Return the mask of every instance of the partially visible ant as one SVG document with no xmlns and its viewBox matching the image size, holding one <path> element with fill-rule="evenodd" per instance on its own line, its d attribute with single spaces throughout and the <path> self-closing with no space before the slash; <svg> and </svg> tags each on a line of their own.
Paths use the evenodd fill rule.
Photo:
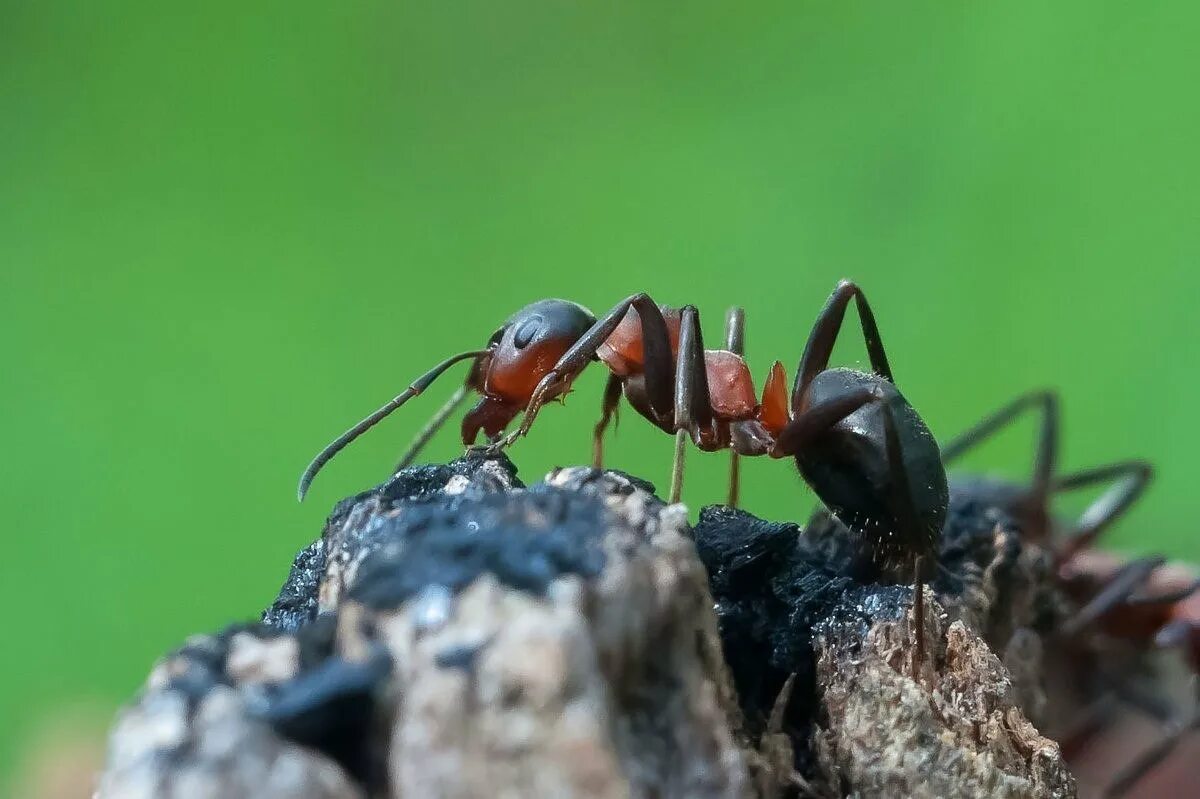
<svg viewBox="0 0 1200 799">
<path fill-rule="evenodd" d="M 1130 642 L 1136 649 L 1181 648 L 1193 673 L 1200 673 L 1200 580 L 1165 568 L 1162 557 L 1149 557 L 1126 562 L 1093 549 L 1100 535 L 1139 499 L 1153 476 L 1152 466 L 1144 460 L 1128 460 L 1060 475 L 1057 470 L 1060 415 L 1058 396 L 1052 391 L 1036 391 L 1021 395 L 942 447 L 944 461 L 949 464 L 1027 412 L 1036 411 L 1040 415 L 1033 475 L 1028 485 L 988 477 L 950 474 L 951 502 L 972 499 L 1004 510 L 1018 522 L 1025 538 L 1050 550 L 1054 555 L 1056 575 L 1065 592 L 1074 599 L 1079 608 L 1059 632 L 1067 639 L 1093 628 L 1109 638 Z M 1186 734 L 1200 728 L 1200 704 L 1173 731 L 1123 769 L 1107 788 L 1105 796 L 1115 797 L 1124 793 L 1158 764 Z M 1052 515 L 1049 503 L 1057 494 L 1105 484 L 1109 485 L 1074 522 L 1063 524 Z M 1146 698 L 1125 691 L 1125 699 L 1161 715 Z"/>
<path fill-rule="evenodd" d="M 1114 556 L 1092 550 L 1082 550 L 1059 572 L 1064 588 L 1081 607 L 1063 628 L 1066 637 L 1078 634 L 1092 625 L 1108 640 L 1125 642 L 1137 652 L 1156 648 L 1181 650 L 1194 682 L 1200 674 L 1200 581 L 1192 571 L 1166 564 L 1163 557 L 1146 557 L 1124 563 Z M 1168 726 L 1166 734 L 1120 770 L 1107 786 L 1103 795 L 1112 798 L 1122 796 L 1166 758 L 1187 735 L 1200 730 L 1200 695 L 1195 696 L 1191 709 L 1181 715 L 1161 700 L 1128 689 L 1119 691 L 1122 698 Z"/>
<path fill-rule="evenodd" d="M 1058 473 L 1060 415 L 1058 395 L 1053 391 L 1041 390 L 1023 394 L 941 447 L 944 463 L 949 465 L 1027 412 L 1034 411 L 1040 415 L 1032 477 L 1027 485 L 1001 479 L 977 475 L 950 474 L 950 491 L 953 498 L 970 498 L 1004 510 L 1018 522 L 1027 541 L 1052 548 L 1059 564 L 1066 563 L 1078 552 L 1091 546 L 1103 532 L 1139 498 L 1152 477 L 1152 467 L 1144 460 L 1128 460 L 1062 475 Z M 1050 505 L 1053 496 L 1106 483 L 1112 484 L 1065 531 L 1052 515 Z"/>
<path fill-rule="evenodd" d="M 427 425 L 401 463 L 406 464 L 472 390 L 483 396 L 462 422 L 462 443 L 472 446 L 481 430 L 496 451 L 527 434 L 543 405 L 566 394 L 580 371 L 597 359 L 610 371 L 603 397 L 601 417 L 593 432 L 594 462 L 601 462 L 603 434 L 623 395 L 637 412 L 676 438 L 669 501 L 678 502 L 682 486 L 685 446 L 688 438 L 703 451 L 729 449 L 737 456 L 793 457 L 802 476 L 832 514 L 865 537 L 876 559 L 900 578 L 914 576 L 914 628 L 923 631 L 923 582 L 946 518 L 948 493 L 941 452 L 923 420 L 897 389 L 869 303 L 856 284 L 842 280 L 829 297 L 809 335 L 789 397 L 782 363 L 773 364 L 759 402 L 742 353 L 744 315 L 735 309 L 727 319 L 726 349 L 705 350 L 696 307 L 662 308 L 643 292 L 624 299 L 598 320 L 582 306 L 563 300 L 540 300 L 520 310 L 495 331 L 485 349 L 453 355 L 413 382 L 408 389 L 335 440 L 313 460 L 301 478 L 297 495 L 302 499 L 317 472 L 342 448 L 427 387 L 455 362 L 473 361 L 465 383 Z M 872 372 L 828 366 L 850 300 L 855 300 Z M 923 636 L 917 634 L 913 670 L 916 675 L 922 658 Z M 736 502 L 737 461 L 731 466 L 731 499 Z M 523 411 L 520 427 L 505 436 L 502 431 Z"/>
</svg>

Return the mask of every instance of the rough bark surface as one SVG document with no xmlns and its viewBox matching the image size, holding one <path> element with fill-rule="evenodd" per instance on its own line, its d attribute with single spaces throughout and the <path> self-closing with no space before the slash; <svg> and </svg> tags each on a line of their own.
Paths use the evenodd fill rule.
<svg viewBox="0 0 1200 799">
<path fill-rule="evenodd" d="M 140 697 L 123 712 L 113 730 L 99 797 L 510 797 L 1029 796 L 1073 796 L 1075 787 L 1057 748 L 1030 723 L 1044 700 L 1038 679 L 1042 619 L 1055 617 L 1055 600 L 1039 553 L 1022 549 L 1001 520 L 960 508 L 958 528 L 942 545 L 942 574 L 927 595 L 926 662 L 917 681 L 909 675 L 911 587 L 881 585 L 856 551 L 853 536 L 828 519 L 811 523 L 807 533 L 724 508 L 707 508 L 693 530 L 682 507 L 661 503 L 649 485 L 620 473 L 578 468 L 556 471 L 535 486 L 523 487 L 506 458 L 467 457 L 443 466 L 414 467 L 334 508 L 320 539 L 298 554 L 288 580 L 261 622 L 191 639 L 156 665 Z"/>
</svg>

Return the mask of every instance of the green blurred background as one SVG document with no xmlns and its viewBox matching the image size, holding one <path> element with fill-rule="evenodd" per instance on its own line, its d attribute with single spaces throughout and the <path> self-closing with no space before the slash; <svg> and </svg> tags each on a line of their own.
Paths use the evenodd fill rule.
<svg viewBox="0 0 1200 799">
<path fill-rule="evenodd" d="M 1111 547 L 1200 557 L 1193 527 L 1199 341 L 1195 329 L 1200 116 L 1195 85 L 1200 12 L 1194 2 L 1124 3 L 577 3 L 0 2 L 0 493 L 5 529 L 0 604 L 6 611 L 0 690 L 0 786 L 44 720 L 81 701 L 106 710 L 136 690 L 154 657 L 189 634 L 253 615 L 271 599 L 296 550 L 314 538 L 332 501 L 376 481 L 451 384 L 435 389 L 335 460 L 302 507 L 292 494 L 299 471 L 319 447 L 442 355 L 481 344 L 504 316 L 535 297 L 568 296 L 600 312 L 634 290 L 702 308 L 713 341 L 729 303 L 746 306 L 751 366 L 759 380 L 776 356 L 793 368 L 814 315 L 838 277 L 853 276 L 869 291 L 900 385 L 939 435 L 950 435 L 1021 390 L 1049 384 L 1063 389 L 1067 467 L 1141 454 L 1161 469 L 1153 491 L 1107 539 Z M 590 370 L 565 408 L 551 407 L 512 453 L 526 479 L 587 458 L 603 375 Z M 804 518 L 813 500 L 787 462 L 748 462 L 744 504 L 768 518 Z M 665 483 L 671 442 L 629 412 L 610 450 L 612 463 Z M 1031 423 L 975 457 L 973 464 L 1020 476 L 1028 466 Z M 693 455 L 685 498 L 695 507 L 723 496 L 725 457 Z M 863 362 L 858 334 L 843 336 L 840 359 Z M 457 453 L 453 432 L 438 439 L 430 458 Z"/>
</svg>

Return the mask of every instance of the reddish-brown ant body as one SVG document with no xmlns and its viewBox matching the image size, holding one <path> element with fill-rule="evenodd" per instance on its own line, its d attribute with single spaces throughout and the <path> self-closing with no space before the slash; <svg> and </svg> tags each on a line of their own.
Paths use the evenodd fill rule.
<svg viewBox="0 0 1200 799">
<path fill-rule="evenodd" d="M 1141 496 L 1152 477 L 1151 464 L 1141 460 L 1128 460 L 1062 475 L 1058 474 L 1059 400 L 1053 391 L 1037 391 L 1020 396 L 941 448 L 947 465 L 1015 420 L 1025 411 L 1036 411 L 1040 415 L 1033 475 L 1029 485 L 975 475 L 950 475 L 951 504 L 972 501 L 1004 510 L 1017 521 L 1026 539 L 1053 552 L 1056 575 L 1065 593 L 1073 599 L 1078 609 L 1059 631 L 1066 639 L 1092 630 L 1109 639 L 1129 642 L 1137 651 L 1163 647 L 1181 648 L 1191 670 L 1200 675 L 1200 584 L 1192 574 L 1166 568 L 1162 557 L 1148 557 L 1127 562 L 1093 549 L 1100 535 Z M 1200 715 L 1195 707 L 1174 725 L 1173 732 L 1129 764 L 1111 783 L 1106 795 L 1116 796 L 1124 792 L 1165 757 L 1184 734 L 1200 726 Z M 1057 494 L 1105 484 L 1109 486 L 1073 523 L 1061 523 L 1050 512 L 1051 499 Z M 1127 698 L 1159 716 L 1147 698 L 1117 687 Z"/>
<path fill-rule="evenodd" d="M 758 399 L 741 349 L 743 316 L 736 310 L 728 316 L 726 349 L 705 350 L 696 308 L 662 308 L 644 293 L 628 297 L 597 320 L 582 306 L 559 299 L 533 303 L 509 318 L 491 337 L 486 348 L 454 355 L 414 381 L 408 389 L 338 438 L 316 457 L 302 476 L 298 493 L 301 499 L 319 469 L 347 444 L 423 390 L 455 362 L 473 360 L 467 380 L 419 436 L 401 464 L 406 464 L 471 390 L 482 396 L 462 421 L 462 442 L 470 447 L 482 431 L 497 450 L 527 433 L 544 404 L 567 393 L 573 381 L 588 364 L 599 359 L 610 372 L 594 437 L 594 460 L 600 465 L 603 434 L 623 394 L 636 411 L 676 439 L 669 501 L 679 501 L 687 439 L 703 450 L 729 449 L 738 456 L 793 457 L 801 474 L 829 511 L 866 538 L 876 559 L 899 576 L 916 575 L 915 622 L 920 630 L 922 565 L 931 566 L 946 515 L 948 490 L 939 447 L 925 424 L 896 387 L 870 306 L 856 284 L 845 280 L 836 287 L 810 332 L 789 397 L 782 365 L 776 361 Z M 833 347 L 850 301 L 856 303 L 872 372 L 828 366 Z M 736 459 L 731 470 L 731 500 L 736 502 Z M 520 427 L 505 436 L 503 431 L 523 411 Z M 923 643 L 918 637 L 916 667 Z"/>
</svg>

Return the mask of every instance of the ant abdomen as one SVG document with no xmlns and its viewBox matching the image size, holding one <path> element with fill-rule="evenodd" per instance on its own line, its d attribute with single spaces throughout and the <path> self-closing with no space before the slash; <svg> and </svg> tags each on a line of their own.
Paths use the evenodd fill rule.
<svg viewBox="0 0 1200 799">
<path fill-rule="evenodd" d="M 808 401 L 815 404 L 856 390 L 869 389 L 876 392 L 877 401 L 866 403 L 819 434 L 794 455 L 798 469 L 826 507 L 842 522 L 862 536 L 876 561 L 886 567 L 910 566 L 918 557 L 931 566 L 945 521 L 948 502 L 947 480 L 937 442 L 924 422 L 892 382 L 876 375 L 844 368 L 830 368 L 816 375 L 810 384 Z"/>
</svg>

